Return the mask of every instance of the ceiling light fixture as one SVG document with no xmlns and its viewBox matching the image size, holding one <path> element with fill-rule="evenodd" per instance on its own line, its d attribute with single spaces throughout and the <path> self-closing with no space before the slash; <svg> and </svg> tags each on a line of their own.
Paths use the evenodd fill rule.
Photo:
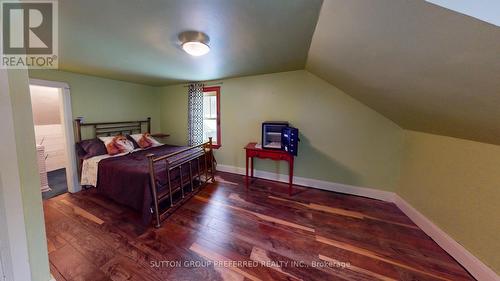
<svg viewBox="0 0 500 281">
<path fill-rule="evenodd" d="M 210 51 L 209 42 L 209 37 L 205 33 L 196 31 L 186 31 L 179 34 L 179 39 L 181 42 L 182 49 L 187 53 L 192 56 L 201 56 L 206 54 Z"/>
</svg>

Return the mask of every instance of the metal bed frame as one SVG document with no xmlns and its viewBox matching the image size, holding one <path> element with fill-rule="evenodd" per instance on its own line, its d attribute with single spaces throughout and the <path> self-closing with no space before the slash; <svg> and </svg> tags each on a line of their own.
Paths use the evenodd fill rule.
<svg viewBox="0 0 500 281">
<path fill-rule="evenodd" d="M 151 153 L 147 155 L 149 165 L 150 187 L 153 199 L 153 212 L 156 228 L 160 227 L 162 221 L 193 196 L 204 186 L 210 181 L 215 182 L 215 159 L 213 153 L 213 148 L 212 137 L 209 141 L 201 144 L 189 147 L 167 155 L 156 157 Z M 148 117 L 146 120 L 90 123 L 84 123 L 82 119 L 75 119 L 75 137 L 78 142 L 82 141 L 82 127 L 91 127 L 93 132 L 92 137 L 139 133 L 144 132 L 143 127 L 146 127 L 146 132 L 150 133 L 151 127 L 151 118 Z M 156 180 L 155 163 L 164 163 L 166 170 L 166 184 L 162 184 Z M 171 172 L 177 169 L 179 170 L 179 179 L 176 183 L 171 180 Z M 162 211 L 160 204 L 168 200 L 169 206 Z M 180 190 L 180 200 L 174 201 L 174 197 Z M 78 164 L 80 172 L 82 163 L 81 159 Z M 189 185 L 189 192 L 185 192 L 185 188 Z M 184 172 L 186 166 L 190 167 Z M 198 183 L 195 189 L 195 181 Z M 201 166 L 201 161 L 205 162 Z"/>
<path fill-rule="evenodd" d="M 155 227 L 159 228 L 163 220 L 174 211 L 198 192 L 200 189 L 210 181 L 215 182 L 215 168 L 211 136 L 208 142 L 193 146 L 165 156 L 155 157 L 154 154 L 148 154 L 149 164 L 149 170 L 151 186 L 154 201 L 154 213 L 156 222 Z M 163 186 L 155 180 L 155 170 L 154 165 L 158 162 L 164 162 L 166 169 L 167 183 Z M 178 184 L 172 184 L 170 173 L 175 169 L 179 169 L 179 179 Z M 190 192 L 186 195 L 184 189 L 187 185 L 184 181 L 184 176 L 183 172 L 187 174 L 189 180 Z M 161 212 L 159 204 L 169 199 L 170 207 Z M 174 202 L 173 198 L 174 194 L 179 191 L 181 192 L 181 198 L 178 202 Z M 193 162 L 196 160 L 195 176 L 193 178 Z M 194 182 L 197 177 L 198 186 L 195 190 Z M 183 171 L 186 164 L 189 166 L 188 171 Z M 199 164 L 203 158 L 204 165 Z M 202 174 L 204 174 L 204 178 L 202 182 Z M 180 158 L 176 158 L 179 154 Z"/>
</svg>

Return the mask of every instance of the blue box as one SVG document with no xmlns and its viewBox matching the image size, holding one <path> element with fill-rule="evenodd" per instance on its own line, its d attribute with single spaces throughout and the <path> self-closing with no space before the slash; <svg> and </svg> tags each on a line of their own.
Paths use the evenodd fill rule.
<svg viewBox="0 0 500 281">
<path fill-rule="evenodd" d="M 297 156 L 298 150 L 299 134 L 299 130 L 296 128 L 288 126 L 289 127 L 284 127 L 282 131 L 282 138 L 281 142 L 282 150 L 283 150 L 295 156 Z"/>
</svg>

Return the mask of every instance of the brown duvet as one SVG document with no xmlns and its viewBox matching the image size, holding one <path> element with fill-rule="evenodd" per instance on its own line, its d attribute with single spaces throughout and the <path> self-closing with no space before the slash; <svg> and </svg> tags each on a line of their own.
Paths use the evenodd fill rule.
<svg viewBox="0 0 500 281">
<path fill-rule="evenodd" d="M 98 192 L 103 194 L 115 201 L 121 204 L 128 206 L 141 213 L 143 224 L 149 224 L 152 218 L 151 209 L 153 201 L 150 186 L 149 163 L 146 155 L 152 153 L 156 157 L 173 153 L 186 148 L 187 147 L 163 145 L 135 152 L 127 155 L 103 159 L 98 163 L 98 177 L 97 188 Z M 160 161 L 155 164 L 156 181 L 164 185 L 166 182 L 166 172 L 165 161 Z M 178 169 L 174 169 L 170 174 L 172 182 L 179 177 L 179 173 Z M 190 152 L 180 153 L 182 155 Z"/>
</svg>

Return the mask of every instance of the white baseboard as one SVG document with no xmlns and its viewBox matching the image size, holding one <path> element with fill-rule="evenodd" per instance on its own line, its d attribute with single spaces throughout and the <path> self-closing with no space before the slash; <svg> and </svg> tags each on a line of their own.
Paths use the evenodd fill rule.
<svg viewBox="0 0 500 281">
<path fill-rule="evenodd" d="M 474 276 L 478 281 L 487 280 L 489 281 L 500 280 L 500 277 L 491 269 L 474 256 L 470 252 L 441 229 L 397 194 L 395 194 L 394 202 L 404 213 L 442 248 L 456 260 Z"/>
<path fill-rule="evenodd" d="M 294 176 L 293 179 L 294 184 L 331 191 L 366 197 L 385 201 L 395 203 L 398 207 L 404 213 L 442 248 L 456 260 L 479 281 L 500 281 L 500 277 L 492 270 L 436 225 L 394 192 L 384 191 L 369 188 L 331 182 L 301 177 Z M 254 170 L 254 177 L 283 182 L 288 182 L 288 175 L 280 174 L 258 170 Z M 217 164 L 217 170 L 242 175 L 246 174 L 245 168 L 227 165 Z"/>
<path fill-rule="evenodd" d="M 394 194 L 393 192 L 384 191 L 375 189 L 362 187 L 320 180 L 301 177 L 293 176 L 293 183 L 297 185 L 315 188 L 342 193 L 361 196 L 385 201 L 389 202 L 393 202 Z M 259 178 L 288 183 L 288 175 L 258 170 L 254 170 L 254 176 Z M 217 164 L 217 170 L 236 174 L 245 175 L 247 171 L 243 168 L 227 165 Z"/>
</svg>

